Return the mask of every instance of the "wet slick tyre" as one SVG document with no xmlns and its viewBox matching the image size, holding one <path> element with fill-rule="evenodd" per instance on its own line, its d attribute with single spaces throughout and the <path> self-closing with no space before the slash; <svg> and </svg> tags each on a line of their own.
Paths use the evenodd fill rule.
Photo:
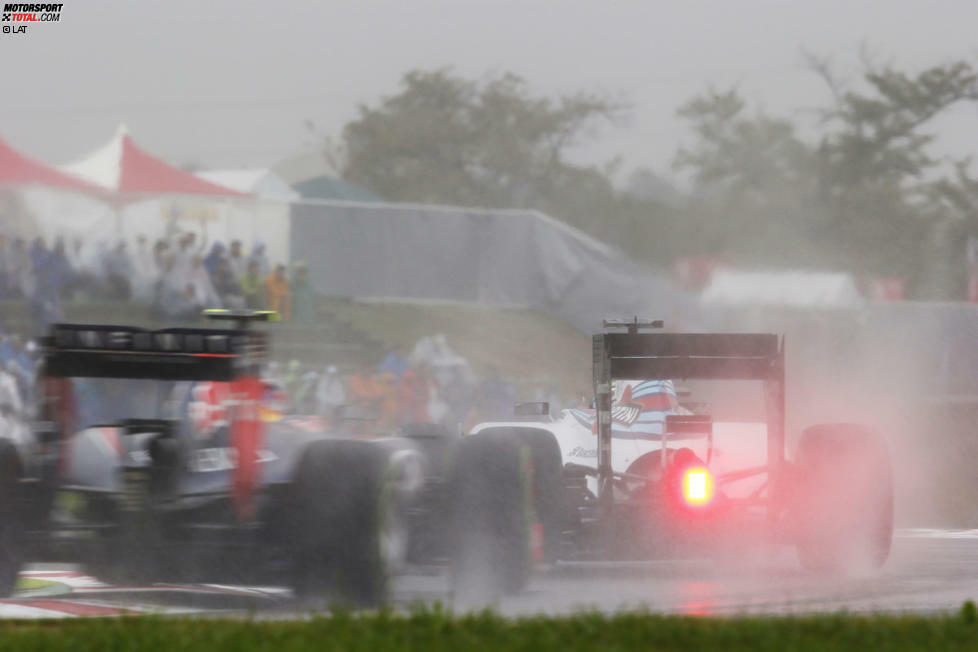
<svg viewBox="0 0 978 652">
<path fill-rule="evenodd" d="M 879 434 L 864 426 L 853 424 L 828 424 L 810 427 L 803 432 L 796 458 L 798 473 L 796 487 L 795 516 L 797 525 L 799 560 L 804 568 L 821 573 L 840 574 L 879 569 L 889 556 L 893 530 L 893 496 L 892 475 L 888 449 Z"/>
<path fill-rule="evenodd" d="M 518 592 L 526 586 L 532 573 L 532 557 L 530 531 L 531 507 L 531 451 L 520 439 L 509 434 L 489 432 L 464 437 L 458 445 L 448 486 L 451 521 L 450 570 L 451 587 L 456 599 L 464 603 L 492 600 L 503 594 Z"/>
<path fill-rule="evenodd" d="M 569 521 L 568 508 L 563 492 L 562 475 L 562 460 L 559 445 L 553 434 L 543 429 L 525 428 L 499 429 L 503 431 L 511 430 L 531 452 L 533 525 L 539 528 L 539 532 L 542 536 L 542 541 L 535 541 L 533 545 L 539 544 L 540 561 L 553 565 L 557 560 L 560 550 L 561 535 L 565 523 Z"/>
<path fill-rule="evenodd" d="M 293 487 L 292 529 L 296 551 L 294 586 L 297 595 L 304 598 L 324 598 L 332 602 L 360 607 L 380 605 L 386 601 L 392 574 L 403 558 L 407 538 L 400 517 L 390 466 L 390 453 L 381 446 L 362 441 L 317 441 L 309 445 L 299 462 Z"/>
<path fill-rule="evenodd" d="M 0 598 L 7 597 L 13 593 L 25 553 L 23 542 L 23 521 L 21 507 L 19 501 L 19 481 L 21 473 L 20 458 L 12 442 L 0 440 Z"/>
</svg>

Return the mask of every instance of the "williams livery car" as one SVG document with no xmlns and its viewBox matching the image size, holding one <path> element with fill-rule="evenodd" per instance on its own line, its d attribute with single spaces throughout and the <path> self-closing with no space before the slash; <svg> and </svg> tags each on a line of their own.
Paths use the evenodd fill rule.
<svg viewBox="0 0 978 652">
<path fill-rule="evenodd" d="M 0 595 L 10 595 L 23 564 L 39 561 L 79 562 L 99 578 L 126 583 L 183 582 L 290 584 L 298 594 L 371 605 L 387 598 L 390 575 L 414 564 L 447 564 L 456 590 L 469 585 L 514 591 L 526 584 L 532 567 L 530 505 L 531 460 L 517 436 L 492 434 L 464 438 L 433 425 L 408 426 L 395 433 L 375 433 L 371 413 L 349 405 L 328 424 L 319 418 L 284 415 L 275 388 L 262 381 L 259 371 L 268 357 L 268 334 L 249 325 L 270 313 L 214 311 L 210 317 L 232 319 L 231 328 L 177 328 L 150 330 L 125 326 L 56 324 L 44 339 L 36 390 L 36 417 L 31 437 L 0 438 Z M 485 558 L 495 559 L 490 580 L 480 576 Z"/>
<path fill-rule="evenodd" d="M 847 423 L 815 425 L 802 432 L 792 461 L 786 455 L 783 340 L 772 334 L 684 334 L 641 331 L 661 327 L 662 322 L 606 322 L 606 332 L 593 337 L 593 372 L 596 399 L 591 409 L 571 409 L 551 418 L 547 404 L 519 404 L 515 420 L 480 424 L 473 429 L 474 436 L 516 437 L 532 449 L 534 540 L 547 560 L 643 559 L 702 554 L 724 560 L 762 542 L 795 545 L 802 566 L 813 571 L 845 572 L 854 568 L 878 568 L 888 557 L 892 535 L 893 493 L 888 449 L 879 435 L 865 426 Z M 705 403 L 684 401 L 676 383 L 710 399 Z"/>
</svg>

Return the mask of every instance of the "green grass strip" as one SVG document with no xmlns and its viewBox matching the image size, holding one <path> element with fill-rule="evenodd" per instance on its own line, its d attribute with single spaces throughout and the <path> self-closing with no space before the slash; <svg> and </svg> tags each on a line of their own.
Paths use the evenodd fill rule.
<svg viewBox="0 0 978 652">
<path fill-rule="evenodd" d="M 566 617 L 504 618 L 490 612 L 456 617 L 437 609 L 423 609 L 407 615 L 338 613 L 296 621 L 223 620 L 149 617 L 55 621 L 8 621 L 0 623 L 0 650 L 7 652 L 31 651 L 114 652 L 145 650 L 284 652 L 304 650 L 384 651 L 409 650 L 645 650 L 688 650 L 701 649 L 734 650 L 917 650 L 978 649 L 978 613 L 969 601 L 958 614 L 938 616 L 870 616 L 841 614 L 790 617 L 710 618 L 670 616 L 630 613 L 608 616 L 589 613 Z"/>
</svg>

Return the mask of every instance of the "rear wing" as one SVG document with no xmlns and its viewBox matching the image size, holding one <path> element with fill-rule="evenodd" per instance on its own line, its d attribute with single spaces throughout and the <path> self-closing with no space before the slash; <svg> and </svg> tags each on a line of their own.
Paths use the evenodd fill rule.
<svg viewBox="0 0 978 652">
<path fill-rule="evenodd" d="M 784 460 L 784 395 L 785 373 L 783 340 L 777 334 L 761 333 L 641 333 L 640 328 L 662 328 L 662 321 L 641 322 L 636 318 L 631 321 L 604 322 L 607 328 L 627 328 L 627 333 L 600 333 L 593 335 L 592 347 L 598 445 L 598 500 L 606 511 L 613 500 L 614 473 L 611 465 L 613 380 L 688 380 L 765 380 L 768 436 L 768 482 L 778 484 Z M 707 431 L 706 416 L 686 416 L 682 419 L 671 420 L 676 428 Z M 769 513 L 773 520 L 776 510 L 772 509 Z"/>
<path fill-rule="evenodd" d="M 595 382 L 600 374 L 608 379 L 753 379 L 758 380 L 777 379 L 783 376 L 783 350 L 778 336 L 774 334 L 682 333 L 602 333 L 593 335 L 593 353 Z"/>
<path fill-rule="evenodd" d="M 129 326 L 74 324 L 54 324 L 41 342 L 44 375 L 51 377 L 82 377 L 204 381 L 230 381 L 242 376 L 256 374 L 258 368 L 268 358 L 268 339 L 266 333 L 243 329 L 174 328 L 151 330 Z"/>
</svg>

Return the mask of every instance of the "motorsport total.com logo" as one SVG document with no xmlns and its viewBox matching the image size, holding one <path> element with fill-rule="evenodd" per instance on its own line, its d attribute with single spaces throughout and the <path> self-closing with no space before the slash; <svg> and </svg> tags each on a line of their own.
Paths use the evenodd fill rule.
<svg viewBox="0 0 978 652">
<path fill-rule="evenodd" d="M 53 4 L 23 3 L 4 3 L 2 17 L 3 26 L 2 31 L 6 34 L 27 34 L 27 24 L 32 23 L 56 22 L 60 20 L 63 3 Z"/>
</svg>

